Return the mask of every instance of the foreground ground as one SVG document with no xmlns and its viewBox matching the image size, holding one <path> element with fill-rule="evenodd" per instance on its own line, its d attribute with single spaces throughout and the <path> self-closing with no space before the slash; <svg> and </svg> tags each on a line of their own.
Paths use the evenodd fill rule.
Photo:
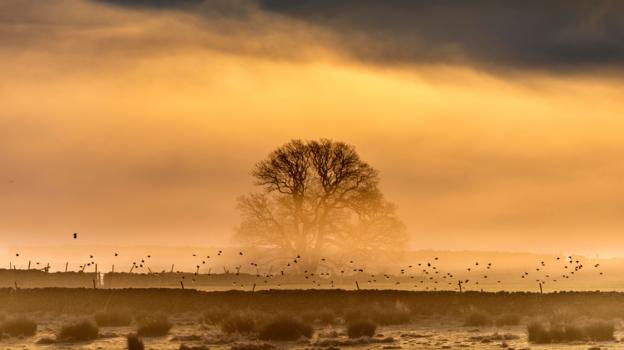
<svg viewBox="0 0 624 350">
<path fill-rule="evenodd" d="M 98 290 L 80 289 L 53 289 L 13 290 L 0 290 L 0 312 L 4 320 L 19 317 L 34 320 L 39 327 L 33 336 L 4 336 L 0 341 L 1 349 L 75 349 L 126 349 L 126 335 L 136 332 L 141 319 L 147 315 L 156 314 L 168 318 L 172 326 L 165 336 L 142 337 L 147 349 L 180 349 L 182 345 L 199 349 L 243 349 L 247 350 L 290 349 L 334 349 L 338 348 L 371 349 L 502 349 L 563 349 L 619 349 L 624 347 L 620 317 L 624 314 L 624 293 L 562 293 L 541 295 L 528 293 L 482 293 L 367 291 L 316 290 L 245 292 L 206 292 L 159 289 Z M 581 324 L 598 321 L 615 325 L 614 339 L 605 341 L 592 340 L 587 336 L 546 344 L 529 343 L 526 324 L 539 322 L 550 324 Z M 93 320 L 95 313 L 114 313 L 131 317 L 130 324 L 119 326 L 100 326 L 97 338 L 89 341 L 57 340 L 60 329 L 79 320 Z M 261 325 L 268 322 L 278 314 L 287 315 L 313 327 L 313 335 L 288 341 L 260 340 L 258 333 Z M 348 338 L 346 329 L 355 318 L 367 319 L 378 325 L 372 337 Z M 253 320 L 254 327 L 245 326 L 245 320 Z M 229 328 L 223 325 L 229 322 L 234 325 Z"/>
</svg>

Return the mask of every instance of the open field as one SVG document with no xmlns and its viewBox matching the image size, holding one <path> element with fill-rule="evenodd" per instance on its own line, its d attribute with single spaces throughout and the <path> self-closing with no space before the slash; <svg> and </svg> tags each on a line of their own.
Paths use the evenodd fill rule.
<svg viewBox="0 0 624 350">
<path fill-rule="evenodd" d="M 8 348 L 46 348 L 122 349 L 126 347 L 126 335 L 138 332 L 148 349 L 178 349 L 184 346 L 215 349 L 265 349 L 278 348 L 311 349 L 349 348 L 384 349 L 478 348 L 491 349 L 506 347 L 515 349 L 532 348 L 621 348 L 620 339 L 624 336 L 620 321 L 624 313 L 624 293 L 574 292 L 539 294 L 532 293 L 420 292 L 365 290 L 359 291 L 331 290 L 274 290 L 251 292 L 236 291 L 208 292 L 174 289 L 50 289 L 0 289 L 0 323 L 5 331 L 1 343 Z M 85 340 L 70 338 L 61 339 L 61 329 L 85 319 L 94 325 L 98 323 L 95 336 Z M 16 320 L 29 320 L 37 323 L 37 331 L 26 335 L 12 335 L 8 325 Z M 541 324 L 552 333 L 548 337 L 529 340 L 528 328 Z"/>
</svg>

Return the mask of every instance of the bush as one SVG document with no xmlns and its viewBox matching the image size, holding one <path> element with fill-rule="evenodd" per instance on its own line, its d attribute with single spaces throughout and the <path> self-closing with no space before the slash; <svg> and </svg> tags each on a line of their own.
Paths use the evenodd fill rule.
<svg viewBox="0 0 624 350">
<path fill-rule="evenodd" d="M 546 343 L 550 343 L 552 340 L 549 332 L 543 324 L 535 322 L 531 322 L 527 327 L 528 333 L 528 338 L 530 342 L 541 344 Z"/>
<path fill-rule="evenodd" d="M 153 337 L 166 336 L 173 326 L 165 315 L 155 315 L 151 316 L 145 316 L 141 317 L 138 321 L 137 335 L 143 337 Z"/>
<path fill-rule="evenodd" d="M 584 329 L 578 326 L 569 324 L 563 327 L 563 339 L 560 341 L 574 341 L 587 339 L 585 334 Z M 559 342 L 559 338 L 555 337 L 553 337 L 553 341 L 557 340 Z"/>
<path fill-rule="evenodd" d="M 347 324 L 347 334 L 349 338 L 359 338 L 365 336 L 371 337 L 375 335 L 377 327 L 375 323 L 369 320 L 361 319 L 352 321 Z"/>
<path fill-rule="evenodd" d="M 513 314 L 504 314 L 497 318 L 495 322 L 496 326 L 512 326 L 519 325 L 521 319 L 519 315 Z"/>
<path fill-rule="evenodd" d="M 302 337 L 310 338 L 313 334 L 313 330 L 311 326 L 295 318 L 288 316 L 280 316 L 271 321 L 263 326 L 260 331 L 259 336 L 260 340 L 270 340 L 281 341 L 296 340 Z"/>
<path fill-rule="evenodd" d="M 19 318 L 14 318 L 4 321 L 0 327 L 0 334 L 5 333 L 11 336 L 17 337 L 20 336 L 35 336 L 37 329 L 37 323 L 30 319 L 22 317 L 17 317 Z"/>
<path fill-rule="evenodd" d="M 229 316 L 223 320 L 221 324 L 221 328 L 224 333 L 250 333 L 256 329 L 256 320 L 248 313 L 244 313 L 240 312 Z"/>
<path fill-rule="evenodd" d="M 60 341 L 87 341 L 96 339 L 99 335 L 99 330 L 97 326 L 92 322 L 88 320 L 83 320 L 62 327 L 57 337 Z"/>
<path fill-rule="evenodd" d="M 98 326 L 109 327 L 119 327 L 131 325 L 130 324 L 132 320 L 132 316 L 128 313 L 116 311 L 109 311 L 107 312 L 99 312 L 95 314 L 94 318 Z"/>
<path fill-rule="evenodd" d="M 127 340 L 128 350 L 144 350 L 144 345 L 141 339 L 135 334 L 131 334 L 127 336 Z"/>
<path fill-rule="evenodd" d="M 614 339 L 614 326 L 612 323 L 604 322 L 595 322 L 588 324 L 585 328 L 585 332 L 590 340 L 597 341 L 609 341 Z"/>
<path fill-rule="evenodd" d="M 529 341 L 536 343 L 552 343 L 576 341 L 583 340 L 604 341 L 613 340 L 614 336 L 614 328 L 613 324 L 602 322 L 595 322 L 584 326 L 579 326 L 570 324 L 566 325 L 553 325 L 548 329 L 541 324 L 535 323 L 529 324 L 528 329 Z"/>
<path fill-rule="evenodd" d="M 464 324 L 464 326 L 474 326 L 472 327 L 481 326 L 486 326 L 492 324 L 489 314 L 486 313 L 481 311 L 471 311 L 466 317 Z"/>
</svg>

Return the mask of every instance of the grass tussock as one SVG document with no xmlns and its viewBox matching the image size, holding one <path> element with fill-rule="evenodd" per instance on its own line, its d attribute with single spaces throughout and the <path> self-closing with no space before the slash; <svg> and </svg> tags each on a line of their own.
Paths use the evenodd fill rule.
<svg viewBox="0 0 624 350">
<path fill-rule="evenodd" d="M 132 317 L 129 312 L 113 311 L 102 311 L 104 312 L 99 312 L 94 315 L 94 319 L 98 326 L 103 327 L 121 327 L 130 325 L 132 321 Z"/>
<path fill-rule="evenodd" d="M 527 326 L 528 334 L 528 338 L 530 342 L 538 344 L 557 343 L 576 341 L 584 341 L 588 340 L 595 341 L 608 341 L 614 339 L 614 325 L 607 322 L 594 322 L 583 325 L 565 324 L 552 324 L 548 327 L 541 323 L 533 322 Z"/>
<path fill-rule="evenodd" d="M 160 314 L 156 315 L 151 315 L 143 316 L 138 320 L 137 335 L 141 337 L 157 337 L 166 336 L 169 332 L 173 326 L 169 320 L 167 316 Z"/>
<path fill-rule="evenodd" d="M 83 320 L 76 322 L 63 326 L 57 336 L 58 340 L 63 341 L 88 341 L 97 339 L 99 335 L 99 329 L 92 321 L 88 320 Z"/>
<path fill-rule="evenodd" d="M 586 325 L 584 329 L 590 340 L 597 341 L 609 341 L 614 339 L 614 325 L 609 322 L 597 321 Z"/>
<path fill-rule="evenodd" d="M 484 326 L 488 326 L 493 323 L 491 317 L 488 313 L 481 311 L 476 310 L 468 313 L 464 321 L 464 326 L 477 327 Z"/>
<path fill-rule="evenodd" d="M 289 341 L 296 340 L 302 337 L 311 338 L 313 333 L 313 328 L 308 324 L 296 318 L 289 316 L 279 316 L 265 324 L 260 328 L 259 337 L 262 340 L 285 341 Z"/>
<path fill-rule="evenodd" d="M 360 319 L 351 321 L 347 325 L 347 334 L 349 338 L 372 337 L 375 335 L 377 327 L 375 323 L 370 320 L 364 319 Z"/>
<path fill-rule="evenodd" d="M 221 323 L 221 329 L 225 334 L 239 333 L 243 334 L 250 333 L 256 330 L 256 317 L 248 312 L 238 312 L 230 315 L 223 319 Z"/>
<path fill-rule="evenodd" d="M 23 317 L 19 317 L 15 318 L 11 318 L 4 320 L 0 326 L 0 334 L 6 334 L 10 336 L 16 337 L 25 336 L 35 336 L 37 329 L 37 323 L 33 320 Z"/>
<path fill-rule="evenodd" d="M 144 350 L 144 344 L 142 340 L 140 339 L 138 335 L 135 334 L 131 334 L 127 336 L 127 342 L 128 350 Z"/>
</svg>

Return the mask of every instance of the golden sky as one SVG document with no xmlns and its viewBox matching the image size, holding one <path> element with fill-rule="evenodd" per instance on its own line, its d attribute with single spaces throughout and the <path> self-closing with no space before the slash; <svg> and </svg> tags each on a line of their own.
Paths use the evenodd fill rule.
<svg viewBox="0 0 624 350">
<path fill-rule="evenodd" d="M 503 55 L 487 57 L 457 53 L 458 60 L 445 59 L 454 46 L 441 56 L 388 59 L 381 53 L 394 50 L 354 32 L 352 42 L 313 20 L 263 10 L 251 5 L 240 5 L 244 15 L 218 9 L 203 16 L 189 10 L 125 6 L 123 1 L 56 0 L 46 1 L 0 0 L 0 245 L 69 243 L 71 232 L 80 232 L 82 242 L 90 244 L 132 244 L 213 245 L 228 244 L 238 220 L 234 199 L 252 188 L 249 170 L 274 148 L 294 138 L 330 138 L 354 144 L 362 157 L 380 171 L 386 197 L 397 204 L 416 248 L 595 253 L 620 256 L 624 240 L 624 165 L 624 83 L 613 62 L 588 67 L 575 61 L 563 69 L 555 63 L 527 61 L 528 68 Z M 509 62 L 510 68 L 487 64 L 489 59 Z"/>
</svg>

